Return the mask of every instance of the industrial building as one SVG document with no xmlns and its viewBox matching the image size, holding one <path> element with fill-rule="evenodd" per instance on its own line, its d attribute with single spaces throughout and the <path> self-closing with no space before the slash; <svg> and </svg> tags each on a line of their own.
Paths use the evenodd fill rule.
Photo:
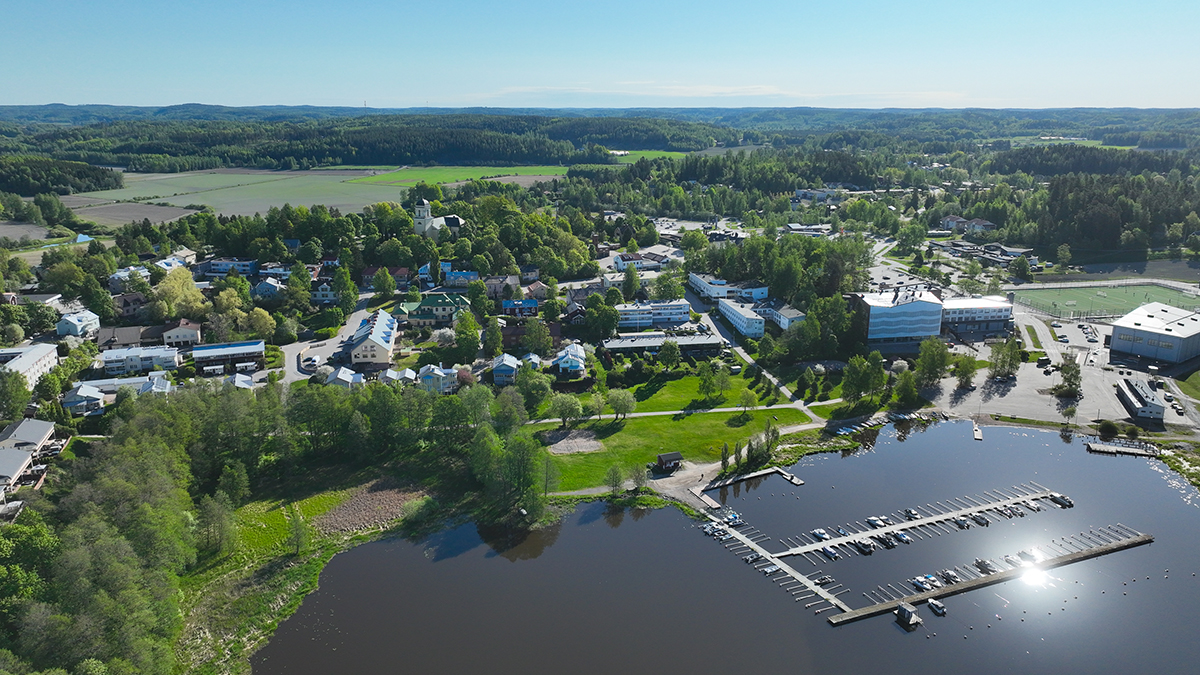
<svg viewBox="0 0 1200 675">
<path fill-rule="evenodd" d="M 1162 420 L 1165 413 L 1165 404 L 1149 386 L 1144 380 L 1127 378 L 1123 378 L 1118 381 L 1117 391 L 1118 397 L 1132 416 L 1136 418 Z"/>
<path fill-rule="evenodd" d="M 1200 313 L 1156 302 L 1139 307 L 1113 323 L 1110 350 L 1171 363 L 1179 363 L 1190 359 L 1200 354 Z"/>
</svg>

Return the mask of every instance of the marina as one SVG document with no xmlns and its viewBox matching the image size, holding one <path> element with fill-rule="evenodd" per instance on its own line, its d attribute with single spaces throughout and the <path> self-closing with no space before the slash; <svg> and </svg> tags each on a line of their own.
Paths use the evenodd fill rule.
<svg viewBox="0 0 1200 675">
<path fill-rule="evenodd" d="M 1129 444 L 1131 445 L 1091 442 L 1086 442 L 1085 447 L 1088 452 L 1113 455 L 1122 455 L 1148 457 L 1157 457 L 1159 453 L 1158 449 L 1153 446 L 1138 444 Z"/>
</svg>

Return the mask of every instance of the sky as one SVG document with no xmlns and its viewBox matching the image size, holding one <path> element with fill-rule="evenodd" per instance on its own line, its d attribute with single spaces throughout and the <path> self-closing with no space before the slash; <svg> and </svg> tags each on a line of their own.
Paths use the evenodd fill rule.
<svg viewBox="0 0 1200 675">
<path fill-rule="evenodd" d="M 903 0 L 711 2 L 707 0 L 563 0 L 313 1 L 209 0 L 187 3 L 136 0 L 6 0 L 0 24 L 0 104 L 89 103 L 156 106 L 178 104 L 410 107 L 702 107 L 803 106 L 850 108 L 907 108 L 1200 107 L 1200 43 L 1193 34 L 1200 23 L 1200 3 L 1193 0 Z"/>
</svg>

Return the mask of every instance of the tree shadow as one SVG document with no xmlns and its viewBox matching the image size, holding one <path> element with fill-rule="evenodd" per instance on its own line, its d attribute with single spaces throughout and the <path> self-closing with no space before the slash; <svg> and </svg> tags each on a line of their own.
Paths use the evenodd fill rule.
<svg viewBox="0 0 1200 675">
<path fill-rule="evenodd" d="M 623 417 L 621 420 L 609 418 L 605 420 L 596 420 L 590 426 L 591 431 L 595 434 L 597 440 L 601 440 L 609 437 L 623 430 L 626 425 L 626 421 Z"/>
<path fill-rule="evenodd" d="M 746 413 L 743 413 L 731 416 L 725 423 L 727 427 L 736 428 L 740 428 L 746 426 L 753 418 L 753 416 Z"/>
</svg>

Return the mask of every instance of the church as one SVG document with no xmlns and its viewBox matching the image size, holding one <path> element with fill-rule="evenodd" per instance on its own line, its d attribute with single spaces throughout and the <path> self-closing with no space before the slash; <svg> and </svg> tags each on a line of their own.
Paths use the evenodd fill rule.
<svg viewBox="0 0 1200 675">
<path fill-rule="evenodd" d="M 443 230 L 448 230 L 457 236 L 460 228 L 464 223 L 463 219 L 456 215 L 448 215 L 440 217 L 431 217 L 431 207 L 429 201 L 423 198 L 414 203 L 414 230 L 416 234 L 438 241 Z"/>
</svg>

